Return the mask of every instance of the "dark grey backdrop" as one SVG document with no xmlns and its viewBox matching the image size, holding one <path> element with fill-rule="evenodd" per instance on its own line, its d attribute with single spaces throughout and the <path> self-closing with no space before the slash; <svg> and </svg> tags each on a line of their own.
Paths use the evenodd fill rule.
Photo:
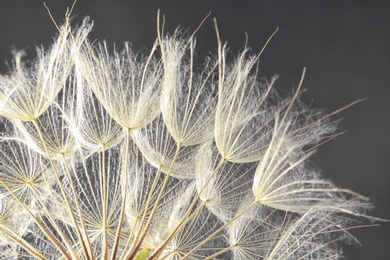
<svg viewBox="0 0 390 260">
<path fill-rule="evenodd" d="M 156 36 L 156 12 L 159 7 L 166 18 L 166 30 L 172 32 L 178 24 L 193 31 L 210 10 L 212 17 L 217 17 L 222 39 L 228 42 L 231 50 L 236 53 L 243 48 L 246 40 L 245 31 L 249 36 L 249 45 L 257 52 L 278 25 L 280 30 L 263 55 L 260 74 L 269 78 L 274 74 L 281 75 L 276 86 L 281 91 L 290 91 L 297 85 L 303 66 L 308 67 L 304 86 L 307 90 L 303 97 L 316 108 L 324 108 L 331 112 L 357 99 L 368 98 L 365 102 L 356 105 L 340 114 L 343 119 L 342 127 L 348 133 L 322 146 L 312 159 L 323 171 L 323 175 L 341 186 L 352 189 L 371 198 L 377 207 L 370 213 L 377 216 L 390 218 L 390 25 L 390 5 L 384 1 L 359 1 L 345 0 L 311 1 L 211 0 L 179 0 L 175 1 L 161 0 L 130 0 L 92 1 L 79 0 L 75 7 L 76 21 L 80 22 L 88 14 L 96 23 L 90 38 L 105 39 L 109 42 L 131 41 L 135 49 L 151 46 Z M 0 0 L 0 72 L 6 73 L 5 60 L 11 60 L 10 48 L 25 49 L 33 58 L 35 45 L 48 46 L 56 30 L 41 0 Z M 355 246 L 346 248 L 348 259 L 390 259 L 390 223 L 380 227 L 358 230 L 354 233 L 362 240 L 363 247 Z M 199 55 L 216 50 L 216 40 L 212 19 L 208 19 L 197 34 Z M 73 1 L 47 0 L 47 4 L 56 20 L 61 22 L 67 6 Z"/>
</svg>

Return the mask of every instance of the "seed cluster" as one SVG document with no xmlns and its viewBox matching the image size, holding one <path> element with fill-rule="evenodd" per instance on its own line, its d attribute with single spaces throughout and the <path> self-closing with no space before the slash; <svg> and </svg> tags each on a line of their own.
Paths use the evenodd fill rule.
<svg viewBox="0 0 390 260">
<path fill-rule="evenodd" d="M 178 30 L 171 35 L 161 33 L 146 57 L 133 52 L 127 43 L 123 49 L 111 51 L 105 42 L 89 42 L 87 36 L 92 28 L 92 22 L 86 18 L 81 26 L 71 30 L 69 18 L 59 30 L 59 35 L 49 50 L 38 49 L 37 59 L 28 64 L 22 61 L 23 52 L 15 53 L 14 69 L 8 74 L 0 76 L 0 112 L 3 129 L 0 145 L 0 258 L 11 259 L 247 259 L 338 259 L 342 255 L 338 242 L 355 240 L 348 232 L 370 206 L 365 197 L 320 178 L 318 170 L 307 160 L 321 143 L 336 136 L 337 122 L 322 111 L 308 108 L 299 99 L 301 84 L 289 98 L 280 97 L 273 87 L 276 77 L 269 80 L 258 78 L 259 55 L 251 55 L 247 48 L 228 63 L 228 48 L 219 42 L 217 55 L 205 58 L 200 65 L 197 61 L 194 37 Z"/>
</svg>

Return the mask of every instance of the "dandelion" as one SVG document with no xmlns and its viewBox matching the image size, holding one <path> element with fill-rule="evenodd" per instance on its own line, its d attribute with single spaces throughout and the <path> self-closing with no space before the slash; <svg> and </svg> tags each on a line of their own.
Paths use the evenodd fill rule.
<svg viewBox="0 0 390 260">
<path fill-rule="evenodd" d="M 160 31 L 150 53 L 145 56 L 132 51 L 129 44 L 111 49 L 105 42 L 90 42 L 87 38 L 93 24 L 86 18 L 81 26 L 71 29 L 68 16 L 50 50 L 38 49 L 38 58 L 28 66 L 21 61 L 22 52 L 15 53 L 15 70 L 0 77 L 0 114 L 5 127 L 0 143 L 0 258 L 11 259 L 305 259 L 337 259 L 343 257 L 339 242 L 352 242 L 356 240 L 347 230 L 373 219 L 365 214 L 371 206 L 367 198 L 322 179 L 317 169 L 309 162 L 309 158 L 320 144 L 336 136 L 338 122 L 322 111 L 308 108 L 299 99 L 302 82 L 291 97 L 281 97 L 273 88 L 276 76 L 270 80 L 260 79 L 258 65 L 260 54 L 252 55 L 247 47 L 229 64 L 227 46 L 222 44 L 217 30 L 218 53 L 205 59 L 202 65 L 195 64 L 196 38 L 179 30 L 170 35 Z"/>
</svg>

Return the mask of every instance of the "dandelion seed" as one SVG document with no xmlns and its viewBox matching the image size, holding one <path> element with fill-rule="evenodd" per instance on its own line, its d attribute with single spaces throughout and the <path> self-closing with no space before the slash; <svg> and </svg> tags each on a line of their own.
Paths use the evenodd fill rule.
<svg viewBox="0 0 390 260">
<path fill-rule="evenodd" d="M 91 89 L 85 86 L 86 82 L 82 77 L 82 75 L 77 75 L 77 96 L 78 96 L 74 119 L 70 123 L 70 127 L 79 140 L 82 145 L 93 153 L 101 150 L 102 149 L 109 149 L 115 146 L 121 142 L 125 136 L 125 133 L 122 127 L 111 118 L 91 90 Z"/>
<path fill-rule="evenodd" d="M 134 141 L 142 152 L 147 160 L 154 166 L 158 168 L 160 167 L 163 172 L 168 172 L 173 162 L 178 145 L 170 134 L 161 116 L 143 128 L 135 130 L 131 133 Z M 197 152 L 197 147 L 191 146 L 181 148 L 171 170 L 171 176 L 178 178 L 194 178 L 195 159 Z"/>
<path fill-rule="evenodd" d="M 275 118 L 278 114 L 279 106 L 270 102 L 273 98 L 270 93 L 275 77 L 269 82 L 260 83 L 257 78 L 257 71 L 254 75 L 250 74 L 257 61 L 256 57 L 246 57 L 245 52 L 240 55 L 232 66 L 225 65 L 225 48 L 220 55 L 222 60 L 222 67 L 221 78 L 219 82 L 218 105 L 216 113 L 215 129 L 215 139 L 219 150 L 223 158 L 231 162 L 241 163 L 257 161 L 262 157 L 269 142 L 272 132 Z"/>
<path fill-rule="evenodd" d="M 0 115 L 7 117 L 28 121 L 36 119 L 45 112 L 64 85 L 72 68 L 73 60 L 71 53 L 72 49 L 77 47 L 91 29 L 91 26 L 86 20 L 77 33 L 72 34 L 68 22 L 60 28 L 59 35 L 52 47 L 49 51 L 44 51 L 42 47 L 37 49 L 38 59 L 33 62 L 31 68 L 27 67 L 22 61 L 23 52 L 14 52 L 15 64 L 15 70 L 9 75 L 0 77 Z M 73 41 L 73 45 L 68 44 Z"/>
<path fill-rule="evenodd" d="M 160 112 L 158 108 L 159 104 L 158 100 L 160 95 L 161 87 L 161 75 L 162 77 L 161 65 L 154 58 L 153 54 L 157 46 L 153 46 L 150 56 L 146 58 L 139 57 L 131 51 L 129 44 L 125 44 L 123 52 L 119 53 L 115 51 L 113 55 L 109 53 L 107 45 L 103 43 L 94 48 L 89 45 L 83 48 L 81 53 L 77 56 L 79 66 L 78 67 L 88 84 L 103 106 L 113 119 L 125 129 L 136 129 L 144 126 L 152 121 Z"/>
<path fill-rule="evenodd" d="M 214 94 L 214 89 L 217 83 L 215 70 L 217 66 L 216 62 L 208 58 L 203 66 L 206 69 L 197 75 L 194 68 L 195 42 L 192 37 L 187 40 L 182 38 L 177 32 L 173 37 L 163 39 L 161 43 L 162 58 L 164 62 L 164 74 L 163 89 L 161 95 L 161 109 L 165 123 L 175 141 L 180 144 L 185 145 L 196 145 L 212 139 L 214 135 L 214 127 L 216 104 L 216 98 Z"/>
</svg>

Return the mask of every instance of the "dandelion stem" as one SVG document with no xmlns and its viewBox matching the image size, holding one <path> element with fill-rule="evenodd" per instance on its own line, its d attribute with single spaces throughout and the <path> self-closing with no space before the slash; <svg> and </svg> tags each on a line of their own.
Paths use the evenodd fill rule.
<svg viewBox="0 0 390 260">
<path fill-rule="evenodd" d="M 123 197 L 120 214 L 118 225 L 112 252 L 111 259 L 114 260 L 116 257 L 118 247 L 120 238 L 121 236 L 122 225 L 125 213 L 126 202 L 127 194 L 127 183 L 129 172 L 129 165 L 130 145 L 130 140 L 131 136 L 130 135 L 131 130 L 132 129 L 128 128 L 126 134 L 126 143 L 125 162 L 125 166 L 124 170 L 125 172 L 125 176 L 123 180 Z"/>
<path fill-rule="evenodd" d="M 68 198 L 68 194 L 66 193 L 61 181 L 55 165 L 48 150 L 46 142 L 44 138 L 41 130 L 36 119 L 32 121 L 39 135 L 51 165 L 57 182 L 67 206 L 68 210 L 69 213 L 71 217 L 82 247 L 83 251 L 85 254 L 85 256 L 88 256 L 84 241 L 81 233 L 75 216 L 73 210 L 71 206 Z M 75 253 L 71 253 L 74 259 L 79 259 L 79 258 Z M 74 199 L 77 200 L 77 198 Z"/>
<path fill-rule="evenodd" d="M 161 170 L 162 166 L 159 166 L 156 174 L 154 179 L 150 190 L 144 208 L 144 212 L 142 218 L 140 222 L 140 228 L 142 228 L 143 224 L 145 221 L 147 214 L 148 209 L 152 198 L 152 196 L 154 193 L 155 188 L 158 182 L 159 176 L 160 178 Z M 125 253 L 131 242 L 132 235 L 134 231 L 135 228 L 133 228 L 131 233 L 126 244 L 126 246 L 122 254 L 121 259 L 123 258 Z M 140 235 L 141 235 L 141 232 L 139 231 L 136 236 L 133 240 L 133 244 L 138 240 Z M 132 244 L 131 249 L 133 246 Z"/>
<path fill-rule="evenodd" d="M 63 247 L 57 240 L 46 228 L 36 217 L 31 211 L 6 184 L 0 179 L 0 184 L 2 184 L 7 190 L 15 199 L 27 212 L 35 222 L 37 225 L 41 230 L 48 238 L 58 250 L 62 253 L 65 258 L 70 260 L 71 258 L 70 256 Z M 73 250 L 71 255 L 75 254 Z"/>
<path fill-rule="evenodd" d="M 94 258 L 92 250 L 92 246 L 88 235 L 86 226 L 85 222 L 80 206 L 79 202 L 77 198 L 75 198 L 75 202 L 80 218 L 81 224 L 83 228 L 83 234 L 85 237 L 86 242 L 87 240 L 87 250 L 89 251 L 84 251 L 85 255 L 86 255 L 87 259 L 91 259 L 93 260 Z M 62 155 L 62 159 L 65 166 L 66 171 L 73 193 L 73 194 L 77 194 L 74 184 L 74 182 L 65 157 L 63 153 Z"/>
<path fill-rule="evenodd" d="M 71 245 L 60 227 L 59 227 L 57 223 L 52 216 L 52 215 L 47 208 L 44 202 L 42 202 L 40 198 L 42 197 L 42 195 L 36 193 L 35 189 L 31 188 L 32 191 L 36 199 L 37 199 L 44 211 L 47 215 L 48 219 L 50 220 L 52 225 L 56 228 L 56 230 L 59 234 L 63 240 L 69 250 L 73 251 L 73 249 Z"/>
<path fill-rule="evenodd" d="M 215 257 L 229 251 L 233 248 L 237 246 L 238 245 L 233 244 L 233 245 L 227 247 L 211 255 L 204 259 L 205 260 L 215 259 Z"/>
<path fill-rule="evenodd" d="M 41 260 L 44 260 L 47 259 L 34 248 L 23 239 L 13 232 L 5 227 L 1 226 L 0 225 L 0 230 L 10 238 L 32 255 Z"/>
<path fill-rule="evenodd" d="M 205 188 L 206 188 L 208 184 L 213 177 L 218 171 L 226 161 L 223 157 L 213 172 L 208 178 L 202 188 L 198 193 L 196 197 L 193 200 L 191 204 L 181 219 L 179 223 L 164 242 L 153 254 L 150 258 L 151 260 L 153 259 L 157 259 L 161 254 L 165 248 L 168 244 L 173 238 L 190 219 L 198 212 L 199 208 L 201 209 L 203 207 L 202 205 L 194 212 L 190 215 L 191 212 L 193 208 L 196 204 Z"/>
<path fill-rule="evenodd" d="M 102 259 L 106 260 L 107 258 L 108 260 L 108 237 L 107 230 L 108 232 L 107 221 L 107 193 L 106 172 L 106 166 L 105 149 L 105 145 L 103 144 L 102 150 L 101 154 L 102 154 L 101 162 L 102 172 L 102 188 L 101 192 L 102 192 L 103 203 L 102 208 L 103 206 L 103 213 L 102 211 L 103 217 L 103 234 L 102 253 Z"/>
<path fill-rule="evenodd" d="M 168 172 L 166 175 L 163 183 L 157 198 L 154 205 L 147 223 L 142 231 L 142 234 L 139 239 L 129 253 L 125 258 L 126 259 L 133 259 L 135 255 L 140 247 L 149 229 L 153 219 L 158 206 L 159 202 L 162 197 L 163 193 L 164 192 L 172 171 L 175 163 L 177 159 L 181 148 L 181 144 L 178 143 L 177 146 L 176 151 L 171 164 Z"/>
<path fill-rule="evenodd" d="M 255 201 L 253 203 L 244 210 L 238 214 L 233 218 L 224 224 L 214 232 L 201 242 L 182 258 L 182 260 L 184 260 L 186 259 L 194 253 L 205 244 L 213 238 L 219 233 L 223 231 L 226 227 L 235 221 L 246 213 L 254 207 L 254 206 L 259 202 Z"/>
</svg>

